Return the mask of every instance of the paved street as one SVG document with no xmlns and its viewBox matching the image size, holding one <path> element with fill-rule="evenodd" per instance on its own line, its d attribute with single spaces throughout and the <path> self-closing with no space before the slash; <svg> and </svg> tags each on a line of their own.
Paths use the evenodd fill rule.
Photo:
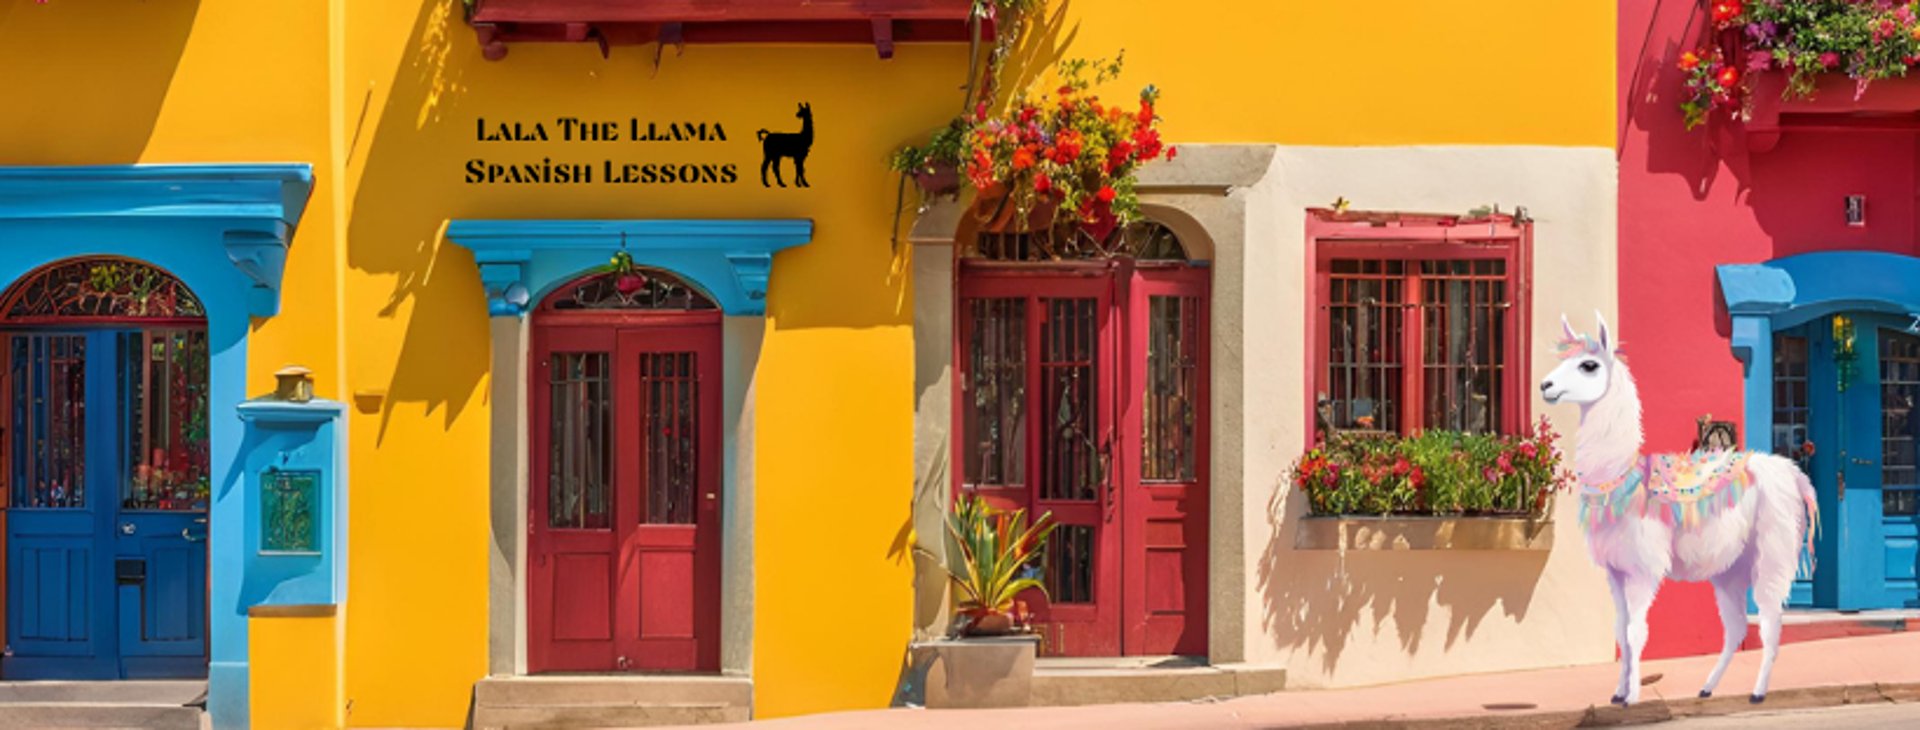
<svg viewBox="0 0 1920 730">
<path fill-rule="evenodd" d="M 1617 673 L 1612 663 L 1574 667 L 1440 678 L 1380 686 L 1318 690 L 1300 689 L 1214 702 L 1134 704 L 980 710 L 873 710 L 764 720 L 749 724 L 754 728 L 841 730 L 964 729 L 982 727 L 1086 728 L 1096 730 L 1171 728 L 1274 728 L 1356 723 L 1402 724 L 1444 720 L 1447 728 L 1484 718 L 1497 726 L 1570 727 L 1597 703 L 1607 712 L 1605 695 Z M 1889 690 L 1912 694 L 1908 688 L 1920 685 L 1920 631 L 1810 642 L 1783 646 L 1773 677 L 1773 696 L 1783 704 L 1861 702 Z M 1793 727 L 1797 728 L 1920 727 L 1920 703 L 1894 706 L 1845 707 L 1807 712 L 1762 712 L 1721 725 L 1688 720 L 1679 727 Z M 1647 662 L 1647 675 L 1658 679 L 1645 689 L 1645 699 L 1694 704 L 1698 684 L 1711 668 L 1715 657 L 1699 656 Z M 1760 656 L 1755 652 L 1741 652 L 1732 664 L 1712 712 L 1749 712 L 1744 690 L 1753 682 Z"/>
<path fill-rule="evenodd" d="M 1920 703 L 1887 704 L 1883 703 L 1791 711 L 1747 713 L 1727 716 L 1681 720 L 1657 726 L 1677 730 L 1723 730 L 1758 728 L 1845 728 L 1849 730 L 1904 730 L 1920 726 Z"/>
</svg>

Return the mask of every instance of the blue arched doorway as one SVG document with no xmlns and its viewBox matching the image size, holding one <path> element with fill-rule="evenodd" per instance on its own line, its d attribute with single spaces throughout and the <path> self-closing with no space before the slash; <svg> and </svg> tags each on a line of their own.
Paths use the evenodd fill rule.
<svg viewBox="0 0 1920 730">
<path fill-rule="evenodd" d="M 1822 521 L 1813 577 L 1796 584 L 1792 603 L 1841 610 L 1920 607 L 1920 412 L 1920 258 L 1878 252 L 1822 252 L 1782 258 L 1759 264 L 1721 265 L 1716 274 L 1731 321 L 1733 353 L 1745 364 L 1745 423 L 1747 448 L 1793 455 L 1817 485 Z"/>
<path fill-rule="evenodd" d="M 248 498 L 238 466 L 242 457 L 242 426 L 235 414 L 245 395 L 249 337 L 256 319 L 276 315 L 287 250 L 312 188 L 312 170 L 305 164 L 253 165 L 129 165 L 78 167 L 0 167 L 0 285 L 7 285 L 55 263 L 81 257 L 104 257 L 137 262 L 172 275 L 197 299 L 203 312 L 206 372 L 207 573 L 205 663 L 209 684 L 208 710 L 216 727 L 244 727 L 248 716 L 248 640 L 245 543 Z"/>
</svg>

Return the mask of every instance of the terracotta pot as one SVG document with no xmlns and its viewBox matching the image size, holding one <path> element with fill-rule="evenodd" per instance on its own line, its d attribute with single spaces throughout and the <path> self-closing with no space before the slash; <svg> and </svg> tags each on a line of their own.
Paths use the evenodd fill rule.
<svg viewBox="0 0 1920 730">
<path fill-rule="evenodd" d="M 1053 225 L 1058 206 L 1058 199 L 1050 194 L 1037 196 L 1032 207 L 1022 219 L 1014 202 L 1010 199 L 1003 185 L 997 184 L 981 192 L 973 206 L 973 215 L 982 222 L 980 231 L 988 233 L 1025 233 L 1048 228 Z"/>
<path fill-rule="evenodd" d="M 1012 617 L 1008 614 L 1003 612 L 993 612 L 973 615 L 965 633 L 970 636 L 996 636 L 1005 635 L 1011 632 L 1013 627 Z"/>
<path fill-rule="evenodd" d="M 960 186 L 960 174 L 956 164 L 950 163 L 934 163 L 926 167 L 915 170 L 912 176 L 923 197 L 928 199 L 940 196 L 953 196 L 958 194 Z"/>
</svg>

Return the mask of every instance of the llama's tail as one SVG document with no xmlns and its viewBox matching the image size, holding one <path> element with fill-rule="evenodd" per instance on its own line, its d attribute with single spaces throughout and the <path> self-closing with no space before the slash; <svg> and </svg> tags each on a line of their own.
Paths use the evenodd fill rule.
<svg viewBox="0 0 1920 730">
<path fill-rule="evenodd" d="M 1808 476 L 1800 468 L 1793 468 L 1793 474 L 1799 495 L 1805 506 L 1807 523 L 1804 535 L 1804 541 L 1806 577 L 1811 578 L 1815 565 L 1814 541 L 1819 529 L 1819 510 L 1815 490 Z"/>
<path fill-rule="evenodd" d="M 757 131 L 757 139 L 760 141 L 764 141 L 769 134 L 769 130 L 763 128 Z"/>
</svg>

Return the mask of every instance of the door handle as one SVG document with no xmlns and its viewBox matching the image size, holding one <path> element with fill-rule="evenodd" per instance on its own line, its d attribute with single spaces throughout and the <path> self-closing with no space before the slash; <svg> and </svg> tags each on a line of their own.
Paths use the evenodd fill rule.
<svg viewBox="0 0 1920 730">
<path fill-rule="evenodd" d="M 208 518 L 204 517 L 201 517 L 193 519 L 193 523 L 198 524 L 208 524 Z"/>
<path fill-rule="evenodd" d="M 199 536 L 197 537 L 191 534 L 190 528 L 183 528 L 181 532 L 181 537 L 188 542 L 198 542 L 204 540 L 204 536 Z"/>
<path fill-rule="evenodd" d="M 1853 464 L 1865 466 L 1871 466 L 1873 462 L 1871 460 L 1857 457 L 1850 457 L 1850 460 Z"/>
</svg>

